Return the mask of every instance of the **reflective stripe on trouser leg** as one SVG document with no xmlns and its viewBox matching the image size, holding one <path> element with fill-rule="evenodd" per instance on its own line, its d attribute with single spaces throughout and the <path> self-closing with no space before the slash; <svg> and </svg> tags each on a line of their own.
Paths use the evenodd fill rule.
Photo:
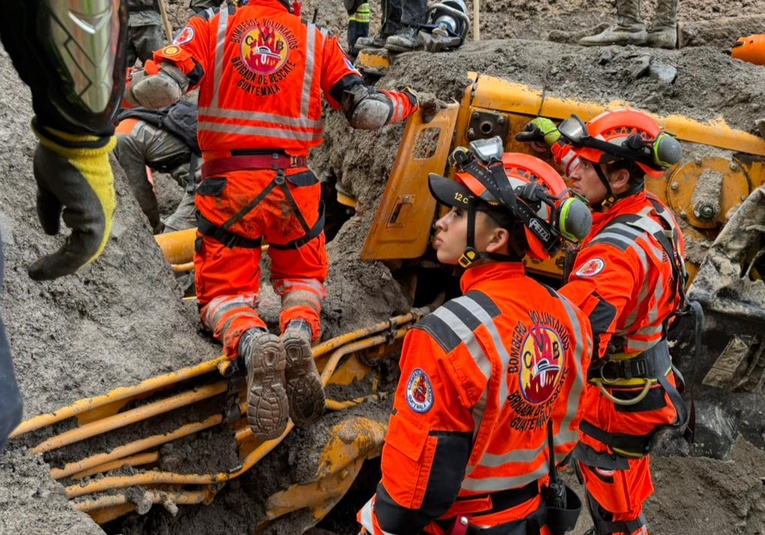
<svg viewBox="0 0 765 535">
<path fill-rule="evenodd" d="M 287 278 L 273 281 L 274 291 L 282 298 L 282 304 L 280 316 L 280 327 L 283 332 L 290 321 L 300 319 L 307 321 L 311 327 L 312 333 L 312 339 L 316 339 L 321 333 L 320 315 L 323 302 L 326 297 L 326 291 L 322 282 L 314 279 Z"/>
<path fill-rule="evenodd" d="M 250 329 L 257 328 L 266 329 L 266 325 L 255 310 L 259 300 L 259 294 L 255 292 L 233 296 L 221 296 L 214 299 L 202 308 L 200 315 L 201 321 L 204 327 L 213 332 L 214 337 L 222 342 L 225 354 L 231 358 L 236 358 L 239 340 L 244 332 Z"/>
<path fill-rule="evenodd" d="M 214 336 L 223 343 L 225 354 L 231 358 L 237 357 L 237 345 L 242 333 L 251 328 L 265 328 L 265 324 L 254 309 L 257 305 L 260 287 L 260 272 L 259 263 L 262 249 L 256 248 L 228 247 L 214 239 L 197 233 L 197 245 L 194 257 L 194 263 L 196 271 L 195 278 L 198 299 L 201 307 L 200 318 L 202 325 L 213 332 Z"/>
<path fill-rule="evenodd" d="M 312 330 L 312 338 L 317 339 L 321 332 L 320 313 L 326 294 L 323 284 L 328 272 L 328 260 L 325 248 L 325 237 L 323 233 L 296 249 L 269 249 L 269 255 L 272 259 L 271 268 L 271 280 L 274 291 L 282 298 L 282 307 L 280 315 L 280 327 L 283 332 L 288 322 L 294 319 L 302 319 L 308 322 Z"/>
</svg>

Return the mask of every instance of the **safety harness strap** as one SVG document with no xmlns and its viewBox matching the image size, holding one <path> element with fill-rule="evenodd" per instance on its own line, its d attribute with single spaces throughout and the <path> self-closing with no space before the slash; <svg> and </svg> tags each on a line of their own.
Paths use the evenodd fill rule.
<svg viewBox="0 0 765 535">
<path fill-rule="evenodd" d="M 286 183 L 288 181 L 293 182 L 298 186 L 308 185 L 308 182 L 301 178 L 302 173 L 288 177 L 286 177 L 283 170 L 279 169 L 274 178 L 257 196 L 219 227 L 214 225 L 199 215 L 201 225 L 202 219 L 206 223 L 204 231 L 200 225 L 200 232 L 217 240 L 229 247 L 260 247 L 261 239 L 246 239 L 227 230 L 242 219 L 269 195 L 271 191 L 277 187 L 281 189 L 304 232 L 302 237 L 284 244 L 269 244 L 271 248 L 283 250 L 299 248 L 321 234 L 324 228 L 325 221 L 324 204 L 320 203 L 320 214 L 313 227 L 309 227 L 293 195 Z"/>
<path fill-rule="evenodd" d="M 325 206 L 323 202 L 320 205 L 320 212 L 316 223 L 303 237 L 284 244 L 269 244 L 270 247 L 279 250 L 294 249 L 298 249 L 318 236 L 323 232 L 325 223 Z M 302 221 L 302 216 L 300 218 Z"/>
<path fill-rule="evenodd" d="M 586 420 L 582 420 L 580 426 L 580 430 L 585 434 L 593 438 L 606 445 L 613 450 L 625 453 L 635 457 L 641 457 L 649 453 L 650 447 L 650 436 L 646 435 L 634 435 L 610 433 L 597 427 Z"/>
<path fill-rule="evenodd" d="M 623 379 L 627 380 L 640 378 L 653 379 L 658 379 L 666 374 L 672 367 L 670 357 L 662 352 L 655 351 L 651 349 L 626 360 L 615 360 L 611 358 L 596 359 L 588 369 L 588 381 L 601 380 L 609 384 Z"/>
<path fill-rule="evenodd" d="M 217 159 L 204 163 L 202 167 L 202 173 L 205 178 L 217 174 L 222 174 L 230 172 L 250 169 L 253 170 L 275 170 L 302 167 L 306 167 L 307 163 L 307 158 L 302 156 L 298 157 L 289 156 L 280 152 L 275 152 L 267 154 L 235 154 L 229 157 Z"/>
<path fill-rule="evenodd" d="M 197 212 L 197 228 L 202 235 L 212 238 L 230 248 L 237 247 L 253 249 L 261 247 L 262 242 L 261 238 L 251 239 L 239 236 L 221 227 L 215 225 L 205 218 L 201 213 Z"/>
</svg>

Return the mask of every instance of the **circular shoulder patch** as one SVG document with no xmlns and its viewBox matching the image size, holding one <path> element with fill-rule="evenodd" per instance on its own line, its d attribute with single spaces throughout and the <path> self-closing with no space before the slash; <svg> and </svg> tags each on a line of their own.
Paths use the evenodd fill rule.
<svg viewBox="0 0 765 535">
<path fill-rule="evenodd" d="M 194 36 L 194 31 L 192 27 L 187 26 L 178 33 L 172 43 L 176 45 L 181 45 L 189 42 L 193 40 Z"/>
<path fill-rule="evenodd" d="M 420 369 L 415 369 L 412 373 L 407 383 L 406 390 L 406 397 L 407 403 L 412 410 L 419 413 L 425 413 L 432 407 L 434 400 L 433 388 L 430 380 L 426 373 Z"/>
<path fill-rule="evenodd" d="M 169 57 L 177 55 L 181 53 L 182 49 L 175 45 L 170 45 L 165 47 L 162 49 L 164 57 Z"/>
<path fill-rule="evenodd" d="M 575 273 L 576 276 L 585 278 L 594 276 L 601 272 L 605 268 L 605 263 L 603 259 L 599 258 L 593 258 L 580 267 Z"/>
</svg>

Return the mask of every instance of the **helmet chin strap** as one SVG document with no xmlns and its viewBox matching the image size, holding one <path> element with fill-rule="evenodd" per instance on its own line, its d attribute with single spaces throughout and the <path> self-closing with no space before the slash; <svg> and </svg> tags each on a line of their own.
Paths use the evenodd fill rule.
<svg viewBox="0 0 765 535">
<path fill-rule="evenodd" d="M 602 168 L 601 165 L 596 163 L 593 166 L 599 178 L 605 187 L 606 189 L 606 196 L 603 201 L 602 200 L 596 208 L 607 209 L 620 199 L 633 195 L 642 190 L 643 186 L 638 184 L 619 194 L 614 194 L 611 188 L 608 178 Z"/>
<path fill-rule="evenodd" d="M 467 223 L 467 238 L 466 247 L 459 259 L 458 262 L 461 267 L 466 268 L 481 259 L 486 258 L 485 253 L 478 252 L 475 247 L 475 232 L 476 210 L 476 201 L 475 197 L 471 195 L 468 199 L 468 203 L 467 214 L 468 218 Z"/>
<path fill-rule="evenodd" d="M 459 265 L 463 268 L 467 268 L 479 260 L 490 259 L 501 261 L 510 261 L 514 260 L 511 256 L 502 254 L 485 252 L 479 252 L 475 247 L 475 226 L 477 209 L 476 208 L 476 198 L 471 195 L 468 200 L 467 217 L 468 215 L 467 228 L 467 236 L 466 247 L 463 252 L 458 261 Z"/>
</svg>

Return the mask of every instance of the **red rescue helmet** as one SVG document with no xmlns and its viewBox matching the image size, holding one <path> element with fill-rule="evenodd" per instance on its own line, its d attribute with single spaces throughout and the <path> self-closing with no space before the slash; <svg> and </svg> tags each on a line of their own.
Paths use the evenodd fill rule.
<svg viewBox="0 0 765 535">
<path fill-rule="evenodd" d="M 429 175 L 429 185 L 431 193 L 440 203 L 470 210 L 471 202 L 475 210 L 512 218 L 522 222 L 528 247 L 527 253 L 532 259 L 545 260 L 557 253 L 565 240 L 576 242 L 584 238 L 590 231 L 592 219 L 588 206 L 568 189 L 558 172 L 547 163 L 531 155 L 520 153 L 506 153 L 501 155 L 501 159 L 487 162 L 478 157 L 471 157 L 469 149 L 459 148 L 452 155 L 451 159 L 458 169 L 453 180 L 433 174 Z M 503 178 L 496 179 L 500 172 Z"/>
<path fill-rule="evenodd" d="M 661 177 L 666 169 L 679 161 L 681 153 L 680 144 L 675 138 L 663 132 L 656 120 L 644 113 L 633 110 L 624 109 L 603 112 L 585 124 L 579 117 L 573 115 L 559 125 L 559 130 L 565 140 L 572 144 L 574 153 L 579 157 L 594 163 L 603 164 L 621 160 L 634 161 L 648 176 Z"/>
</svg>

